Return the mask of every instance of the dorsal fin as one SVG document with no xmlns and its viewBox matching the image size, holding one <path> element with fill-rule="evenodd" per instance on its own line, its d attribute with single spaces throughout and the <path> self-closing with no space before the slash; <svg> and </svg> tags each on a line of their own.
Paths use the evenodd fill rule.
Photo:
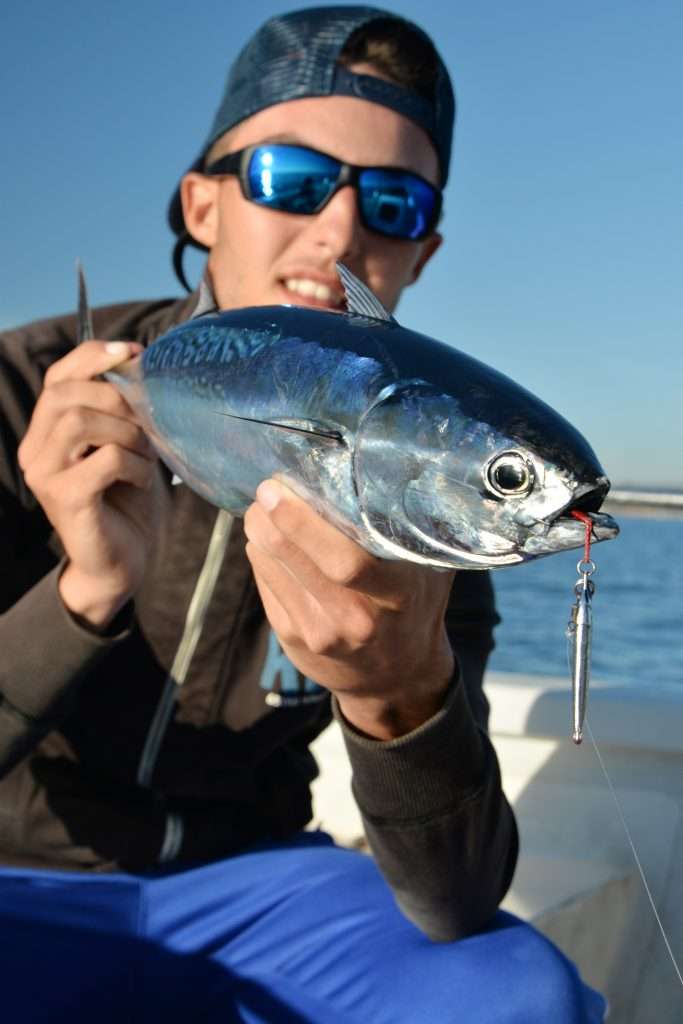
<svg viewBox="0 0 683 1024">
<path fill-rule="evenodd" d="M 369 288 L 344 265 L 340 261 L 336 261 L 336 267 L 345 291 L 345 296 L 349 312 L 371 318 L 396 323 L 395 318 L 388 312 L 380 301 Z"/>
</svg>

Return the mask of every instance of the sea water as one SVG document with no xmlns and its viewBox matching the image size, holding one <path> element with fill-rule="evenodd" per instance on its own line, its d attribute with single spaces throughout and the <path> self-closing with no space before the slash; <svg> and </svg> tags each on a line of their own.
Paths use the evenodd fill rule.
<svg viewBox="0 0 683 1024">
<path fill-rule="evenodd" d="M 592 681 L 635 687 L 645 692 L 683 687 L 683 519 L 620 518 L 621 534 L 614 540 L 595 545 L 591 553 L 597 569 L 594 575 Z M 566 629 L 573 600 L 580 552 L 566 552 L 491 573 L 502 623 L 496 629 L 496 648 L 488 664 L 492 670 L 568 677 Z"/>
</svg>

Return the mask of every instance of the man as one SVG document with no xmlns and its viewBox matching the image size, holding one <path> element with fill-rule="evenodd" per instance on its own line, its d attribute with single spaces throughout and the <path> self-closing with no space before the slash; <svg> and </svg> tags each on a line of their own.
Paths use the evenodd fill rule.
<svg viewBox="0 0 683 1024">
<path fill-rule="evenodd" d="M 485 730 L 486 706 L 480 687 L 495 614 L 486 575 L 441 573 L 372 557 L 327 523 L 277 481 L 263 481 L 242 524 L 227 522 L 184 486 L 174 487 L 122 397 L 100 375 L 173 325 L 211 309 L 290 302 L 322 308 L 344 308 L 334 263 L 341 259 L 393 310 L 404 287 L 415 283 L 440 244 L 435 221 L 449 166 L 454 104 L 449 77 L 429 39 L 416 27 L 370 7 L 326 7 L 273 18 L 250 41 L 233 68 L 209 137 L 170 205 L 178 269 L 187 241 L 209 251 L 201 292 L 182 302 L 140 303 L 94 311 L 96 338 L 74 348 L 74 318 L 33 324 L 3 341 L 3 538 L 5 562 L 0 719 L 2 902 L 14 933 L 1 980 L 11 1003 L 26 976 L 44 992 L 45 1017 L 34 999 L 24 1020 L 139 1012 L 141 1019 L 308 1021 L 600 1021 L 603 1002 L 583 986 L 562 956 L 531 929 L 496 911 L 515 869 L 516 832 Z M 307 746 L 329 720 L 330 696 L 352 759 L 354 787 L 375 859 L 337 849 L 321 834 L 300 832 L 311 818 L 309 784 L 316 771 Z M 382 212 L 397 189 L 413 221 Z M 198 640 L 196 609 L 207 608 Z"/>
</svg>

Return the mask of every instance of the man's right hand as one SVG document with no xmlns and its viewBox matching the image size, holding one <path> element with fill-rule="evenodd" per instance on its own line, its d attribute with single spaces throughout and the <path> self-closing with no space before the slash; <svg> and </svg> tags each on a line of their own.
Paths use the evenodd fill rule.
<svg viewBox="0 0 683 1024">
<path fill-rule="evenodd" d="M 19 462 L 29 488 L 35 495 L 60 538 L 69 560 L 59 582 L 60 597 L 70 612 L 95 630 L 104 630 L 143 582 L 148 560 L 163 522 L 163 485 L 155 452 L 126 401 L 113 385 L 97 377 L 143 350 L 139 343 L 86 341 L 49 368 L 29 426 L 19 449 Z"/>
</svg>

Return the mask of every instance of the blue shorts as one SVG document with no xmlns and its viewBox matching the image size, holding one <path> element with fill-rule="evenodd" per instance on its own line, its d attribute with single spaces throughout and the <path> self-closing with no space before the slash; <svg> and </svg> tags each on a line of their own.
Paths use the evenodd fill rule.
<svg viewBox="0 0 683 1024">
<path fill-rule="evenodd" d="M 370 857 L 334 846 L 324 833 L 307 833 L 284 845 L 270 845 L 200 867 L 142 875 L 72 873 L 13 869 L 0 869 L 0 1004 L 6 1024 L 54 1022 L 225 1024 L 538 1024 L 598 1024 L 604 1018 L 605 1000 L 582 983 L 574 966 L 534 928 L 501 911 L 486 931 L 450 944 L 433 943 L 403 917 Z"/>
</svg>

